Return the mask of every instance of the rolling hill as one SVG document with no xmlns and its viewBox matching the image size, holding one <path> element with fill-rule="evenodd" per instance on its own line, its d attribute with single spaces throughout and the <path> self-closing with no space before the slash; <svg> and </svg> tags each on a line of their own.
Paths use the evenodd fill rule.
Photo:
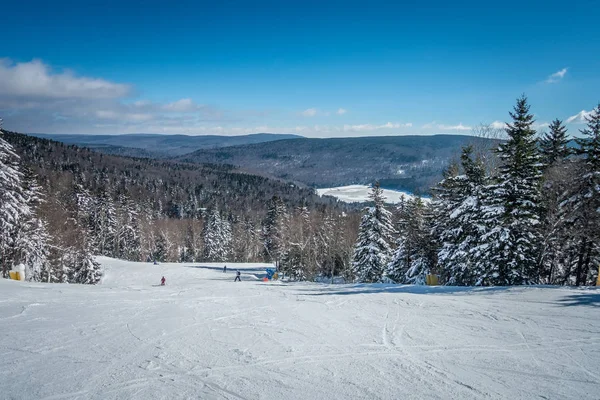
<svg viewBox="0 0 600 400">
<path fill-rule="evenodd" d="M 55 140 L 68 144 L 72 144 L 109 154 L 138 157 L 157 158 L 163 158 L 182 155 L 201 149 L 211 149 L 232 146 L 238 146 L 261 143 L 276 140 L 300 138 L 301 136 L 289 134 L 274 134 L 261 133 L 257 134 L 234 136 L 208 135 L 201 136 L 179 135 L 144 134 L 104 135 L 64 134 L 30 134 L 41 138 Z"/>
<path fill-rule="evenodd" d="M 317 139 L 302 138 L 215 149 L 204 149 L 178 157 L 178 161 L 197 163 L 231 164 L 252 171 L 269 174 L 276 177 L 318 187 L 332 187 L 353 184 L 368 184 L 379 179 L 384 187 L 420 193 L 426 193 L 432 185 L 441 179 L 443 169 L 451 159 L 458 156 L 462 146 L 476 142 L 480 144 L 492 146 L 494 142 L 470 136 L 454 135 L 435 135 L 433 136 L 397 136 Z"/>
</svg>

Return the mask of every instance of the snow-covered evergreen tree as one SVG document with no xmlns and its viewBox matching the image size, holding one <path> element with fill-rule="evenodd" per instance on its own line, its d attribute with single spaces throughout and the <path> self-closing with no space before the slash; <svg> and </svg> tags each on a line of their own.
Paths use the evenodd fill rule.
<svg viewBox="0 0 600 400">
<path fill-rule="evenodd" d="M 83 284 L 98 284 L 102 276 L 102 272 L 100 264 L 93 258 L 90 246 L 85 239 L 81 241 L 80 246 L 71 246 L 67 252 L 69 256 L 69 261 L 72 277 L 72 282 Z"/>
<path fill-rule="evenodd" d="M 569 143 L 569 139 L 567 133 L 567 129 L 561 120 L 556 119 L 549 125 L 549 132 L 545 133 L 540 139 L 540 151 L 542 160 L 545 166 L 550 166 L 559 161 L 566 159 L 571 154 L 571 150 L 568 145 Z"/>
<path fill-rule="evenodd" d="M 36 217 L 29 221 L 27 233 L 28 239 L 25 244 L 24 249 L 25 256 L 23 261 L 26 267 L 26 279 L 32 281 L 47 281 L 48 276 L 52 267 L 50 260 L 50 256 L 51 244 L 50 246 L 51 237 L 48 231 L 48 226 L 46 222 Z"/>
<path fill-rule="evenodd" d="M 352 266 L 356 281 L 366 283 L 381 282 L 384 277 L 384 273 L 392 252 L 391 243 L 394 230 L 391 220 L 391 214 L 385 207 L 384 203 L 385 197 L 378 181 L 373 186 L 369 195 L 370 200 L 373 202 L 373 206 L 366 208 L 359 229 L 358 239 L 355 245 Z"/>
<path fill-rule="evenodd" d="M 314 245 L 314 237 L 311 231 L 311 226 L 310 213 L 306 205 L 302 205 L 296 209 L 292 225 L 295 229 L 287 236 L 289 240 L 286 246 L 287 250 L 282 256 L 280 268 L 287 276 L 294 280 L 305 280 L 312 279 L 315 274 Z"/>
<path fill-rule="evenodd" d="M 473 160 L 472 147 L 468 146 L 463 149 L 461 157 L 461 166 L 455 165 L 445 174 L 445 178 L 435 189 L 435 195 L 432 204 L 435 214 L 433 231 L 440 243 L 438 254 L 438 261 L 443 282 L 450 285 L 472 285 L 476 283 L 479 272 L 475 270 L 470 251 L 477 246 L 481 232 L 477 223 L 481 210 L 481 192 L 485 179 L 484 166 L 480 160 Z"/>
<path fill-rule="evenodd" d="M 133 261 L 140 261 L 142 252 L 141 245 L 139 218 L 139 214 L 136 205 L 130 199 L 125 196 L 121 196 L 118 211 L 118 220 L 116 228 L 115 241 L 115 257 Z"/>
<path fill-rule="evenodd" d="M 27 280 L 36 281 L 40 281 L 46 276 L 50 267 L 49 257 L 51 237 L 48 231 L 47 223 L 39 218 L 36 211 L 43 199 L 41 187 L 37 183 L 35 177 L 32 172 L 26 169 L 24 176 L 24 193 L 27 204 L 31 211 L 28 217 L 23 219 L 19 225 L 18 231 L 18 239 L 16 245 L 19 250 L 19 262 L 24 264 L 26 269 L 25 276 Z"/>
<path fill-rule="evenodd" d="M 567 254 L 572 251 L 573 245 L 572 230 L 566 224 L 565 216 L 561 209 L 560 204 L 565 200 L 565 196 L 571 186 L 569 177 L 577 166 L 567 158 L 573 153 L 568 145 L 569 141 L 566 128 L 560 120 L 556 119 L 550 125 L 550 131 L 540 138 L 540 150 L 544 166 L 543 181 L 541 195 L 541 236 L 539 269 L 540 283 L 551 284 L 562 280 L 566 271 L 565 260 L 569 258 Z"/>
<path fill-rule="evenodd" d="M 1 121 L 0 119 L 0 262 L 3 277 L 7 277 L 18 251 L 17 247 L 18 234 L 19 228 L 31 214 L 31 210 L 28 204 L 26 196 L 24 192 L 22 183 L 23 175 L 19 168 L 19 157 L 14 151 L 13 147 L 2 138 Z"/>
<path fill-rule="evenodd" d="M 478 245 L 472 251 L 476 266 L 480 273 L 480 280 L 476 283 L 484 285 L 515 285 L 539 282 L 539 278 L 537 269 L 540 246 L 540 195 L 541 165 L 535 139 L 536 132 L 532 127 L 534 120 L 530 112 L 526 97 L 522 95 L 511 113 L 512 122 L 507 124 L 508 140 L 500 145 L 497 151 L 502 162 L 496 182 L 485 187 L 482 194 L 482 209 L 481 220 L 477 221 L 485 230 Z"/>
<path fill-rule="evenodd" d="M 575 270 L 572 272 L 575 276 L 575 286 L 594 282 L 598 268 L 590 268 L 590 266 L 596 266 L 600 264 L 600 209 L 600 104 L 586 117 L 587 123 L 586 129 L 581 130 L 583 137 L 577 140 L 580 148 L 578 152 L 583 158 L 581 171 L 576 178 L 570 196 L 561 205 L 567 221 L 574 231 L 574 240 L 578 249 L 577 253 Z"/>
<path fill-rule="evenodd" d="M 231 253 L 232 237 L 231 224 L 226 220 L 221 218 L 219 211 L 215 208 L 207 213 L 202 233 L 203 241 L 203 258 L 207 261 L 227 261 Z"/>
<path fill-rule="evenodd" d="M 180 252 L 179 261 L 182 262 L 194 262 L 196 253 L 195 246 L 195 235 L 192 224 L 190 222 L 186 228 L 183 247 L 180 248 Z"/>
<path fill-rule="evenodd" d="M 116 257 L 115 251 L 117 248 L 117 236 L 118 224 L 115 205 L 109 193 L 103 191 L 95 200 L 94 230 L 93 239 L 93 251 L 97 254 L 113 257 Z"/>
<path fill-rule="evenodd" d="M 285 245 L 286 239 L 287 221 L 288 217 L 285 205 L 281 199 L 277 196 L 273 196 L 269 203 L 267 214 L 262 224 L 261 237 L 263 245 L 263 256 L 264 260 L 279 263 L 286 250 Z"/>
<path fill-rule="evenodd" d="M 386 268 L 386 279 L 396 283 L 424 284 L 426 277 L 435 266 L 437 248 L 431 233 L 433 229 L 432 224 L 433 220 L 429 207 L 420 198 L 416 197 L 399 203 L 397 211 L 398 221 L 397 226 L 398 236 L 393 256 Z"/>
<path fill-rule="evenodd" d="M 231 224 L 228 219 L 222 217 L 221 221 L 220 234 L 221 238 L 222 250 L 221 256 L 219 261 L 228 261 L 230 258 L 232 253 L 233 235 L 232 228 Z"/>
<path fill-rule="evenodd" d="M 167 261 L 170 249 L 170 244 L 167 235 L 164 231 L 160 230 L 155 236 L 155 241 L 153 250 L 152 255 L 153 261 L 163 262 Z"/>
</svg>

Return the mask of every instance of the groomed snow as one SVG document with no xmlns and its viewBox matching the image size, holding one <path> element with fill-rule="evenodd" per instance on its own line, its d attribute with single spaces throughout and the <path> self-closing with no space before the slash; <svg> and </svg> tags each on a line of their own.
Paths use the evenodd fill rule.
<svg viewBox="0 0 600 400">
<path fill-rule="evenodd" d="M 366 202 L 370 200 L 368 196 L 371 190 L 370 186 L 364 185 L 351 185 L 339 187 L 317 189 L 317 194 L 321 196 L 332 196 L 343 202 L 352 203 L 359 202 Z M 414 197 L 414 195 L 404 192 L 386 189 L 382 189 L 385 197 L 386 197 L 386 203 L 395 204 L 401 202 L 402 196 L 406 201 Z M 430 199 L 424 198 L 422 199 L 427 201 Z"/>
<path fill-rule="evenodd" d="M 302 283 L 261 283 L 264 264 L 228 265 L 230 271 L 223 275 L 220 264 L 153 265 L 99 258 L 107 273 L 101 286 L 32 283 L 0 280 L 0 399 L 436 399 L 600 399 L 600 290 L 530 287 L 480 289 L 378 285 L 333 285 Z M 242 269 L 242 283 L 233 283 L 235 267 Z M 155 286 L 163 274 L 167 279 L 166 287 Z"/>
</svg>

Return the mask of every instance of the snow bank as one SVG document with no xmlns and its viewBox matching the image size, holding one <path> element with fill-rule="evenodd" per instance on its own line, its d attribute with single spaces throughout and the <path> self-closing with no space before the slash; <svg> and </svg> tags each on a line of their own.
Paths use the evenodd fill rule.
<svg viewBox="0 0 600 400">
<path fill-rule="evenodd" d="M 543 287 L 485 288 L 420 287 L 389 285 L 334 285 L 284 282 L 266 284 L 252 279 L 262 277 L 268 264 L 228 264 L 228 273 L 222 273 L 223 263 L 164 264 L 138 263 L 98 258 L 107 271 L 101 285 L 47 284 L 0 280 L 0 379 L 1 398 L 34 399 L 51 398 L 82 399 L 172 399 L 176 398 L 231 399 L 505 399 L 558 398 L 597 399 L 600 392 L 600 290 Z M 242 273 L 242 282 L 232 282 L 238 267 Z M 164 274 L 167 286 L 156 286 Z"/>
</svg>

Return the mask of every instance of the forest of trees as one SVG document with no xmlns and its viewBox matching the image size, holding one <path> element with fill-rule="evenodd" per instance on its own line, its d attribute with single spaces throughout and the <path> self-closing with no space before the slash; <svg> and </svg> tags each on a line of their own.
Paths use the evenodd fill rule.
<svg viewBox="0 0 600 400">
<path fill-rule="evenodd" d="M 347 267 L 353 241 L 340 238 L 354 238 L 357 214 L 349 207 L 331 198 L 321 198 L 311 189 L 287 182 L 249 174 L 229 166 L 183 164 L 156 160 L 124 158 L 106 155 L 48 140 L 11 132 L 2 132 L 0 140 L 0 194 L 2 201 L 0 220 L 2 231 L 0 242 L 2 273 L 5 278 L 13 265 L 25 264 L 27 280 L 51 282 L 98 283 L 102 272 L 92 255 L 101 255 L 136 261 L 180 262 L 217 261 L 247 262 L 258 261 L 277 262 L 281 264 L 301 248 L 302 254 L 298 261 L 308 268 L 300 278 L 310 279 L 317 275 L 329 275 Z M 300 220 L 307 226 L 297 231 L 295 227 Z M 271 212 L 276 204 L 277 213 Z"/>
<path fill-rule="evenodd" d="M 382 282 L 423 284 L 428 274 L 437 274 L 444 285 L 511 285 L 536 284 L 583 285 L 594 284 L 600 259 L 600 104 L 591 114 L 574 147 L 562 122 L 556 119 L 542 136 L 537 133 L 525 96 L 518 100 L 506 129 L 506 138 L 492 152 L 465 145 L 460 158 L 447 167 L 442 181 L 434 187 L 431 201 L 413 197 L 388 210 L 379 183 L 373 185 L 370 204 L 362 214 L 355 208 L 315 194 L 314 190 L 286 182 L 249 174 L 229 166 L 201 165 L 110 156 L 40 138 L 4 131 L 0 137 L 0 261 L 4 277 L 14 265 L 24 264 L 28 280 L 50 282 L 99 283 L 102 271 L 93 256 L 100 255 L 136 261 L 183 262 L 220 261 L 243 262 L 272 261 L 289 280 L 326 280 L 342 277 L 348 282 Z"/>
<path fill-rule="evenodd" d="M 353 259 L 354 276 L 361 282 L 425 283 L 426 274 L 438 274 L 443 284 L 496 286 L 534 284 L 595 285 L 600 259 L 600 104 L 587 119 L 587 126 L 576 141 L 576 146 L 571 146 L 564 124 L 559 120 L 552 121 L 547 132 L 539 137 L 533 127 L 534 122 L 526 97 L 521 97 L 510 114 L 512 120 L 505 129 L 507 137 L 492 154 L 497 160 L 489 160 L 489 153 L 477 154 L 471 146 L 464 147 L 459 161 L 452 163 L 445 172 L 444 178 L 433 190 L 433 198 L 429 203 L 417 198 L 400 203 L 392 213 L 385 210 L 384 200 L 378 185 L 374 185 L 372 196 L 374 205 L 365 211 Z"/>
</svg>

